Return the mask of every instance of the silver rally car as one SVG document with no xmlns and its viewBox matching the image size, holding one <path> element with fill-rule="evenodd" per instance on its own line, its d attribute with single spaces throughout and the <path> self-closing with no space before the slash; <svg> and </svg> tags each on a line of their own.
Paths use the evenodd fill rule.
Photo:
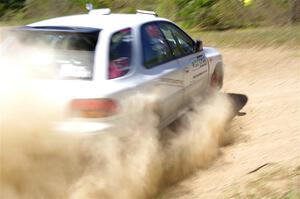
<svg viewBox="0 0 300 199">
<path fill-rule="evenodd" d="M 97 10 L 90 10 L 88 14 L 71 16 L 49 19 L 18 28 L 13 31 L 21 43 L 26 46 L 34 45 L 34 49 L 40 47 L 39 56 L 33 58 L 39 66 L 41 75 L 46 74 L 45 78 L 52 80 L 53 89 L 60 89 L 63 93 L 69 95 L 68 104 L 73 115 L 57 126 L 59 130 L 65 132 L 98 133 L 115 125 L 115 120 L 122 110 L 120 101 L 135 92 L 142 92 L 149 93 L 159 91 L 159 107 L 158 112 L 160 119 L 160 128 L 165 127 L 187 110 L 195 96 L 207 95 L 211 89 L 221 89 L 223 82 L 223 64 L 221 54 L 213 48 L 202 46 L 202 41 L 193 39 L 174 23 L 169 20 L 158 17 L 154 12 L 144 11 L 139 11 L 135 14 L 111 14 L 109 9 L 99 9 Z M 51 51 L 52 57 L 52 69 L 43 71 L 41 61 L 48 63 L 42 55 L 42 51 Z M 30 59 L 23 51 L 24 59 Z"/>
</svg>

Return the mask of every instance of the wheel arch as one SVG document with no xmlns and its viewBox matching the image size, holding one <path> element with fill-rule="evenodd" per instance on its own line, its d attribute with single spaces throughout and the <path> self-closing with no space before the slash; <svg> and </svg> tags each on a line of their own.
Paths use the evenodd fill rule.
<svg viewBox="0 0 300 199">
<path fill-rule="evenodd" d="M 211 72 L 209 80 L 211 84 L 212 78 L 213 80 L 214 75 L 217 77 L 218 83 L 217 85 L 220 90 L 223 86 L 224 72 L 223 63 L 221 62 L 217 62 L 213 68 L 211 68 Z"/>
</svg>

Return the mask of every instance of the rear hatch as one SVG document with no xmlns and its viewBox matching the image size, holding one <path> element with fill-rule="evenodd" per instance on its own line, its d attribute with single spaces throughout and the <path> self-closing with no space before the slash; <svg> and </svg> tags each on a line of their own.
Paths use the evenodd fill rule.
<svg viewBox="0 0 300 199">
<path fill-rule="evenodd" d="M 40 103 L 46 114 L 50 110 L 54 110 L 61 115 L 54 126 L 63 126 L 64 131 L 95 131 L 103 128 L 99 122 L 109 120 L 114 116 L 117 110 L 117 103 L 112 99 L 107 98 L 110 93 L 108 89 L 115 89 L 101 81 L 93 80 L 95 53 L 99 35 L 102 30 L 91 28 L 65 27 L 22 27 L 13 30 L 1 47 L 3 52 L 0 52 L 1 62 L 5 59 L 9 61 L 8 64 L 1 64 L 1 71 L 6 71 L 12 78 L 5 82 L 7 86 L 6 90 L 11 90 L 16 93 L 19 98 L 27 98 L 28 105 L 34 109 L 36 103 Z"/>
</svg>

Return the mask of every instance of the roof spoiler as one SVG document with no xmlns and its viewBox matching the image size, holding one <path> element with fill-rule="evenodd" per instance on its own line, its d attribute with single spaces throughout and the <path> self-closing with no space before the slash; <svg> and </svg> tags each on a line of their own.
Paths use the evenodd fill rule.
<svg viewBox="0 0 300 199">
<path fill-rule="evenodd" d="M 34 32 L 35 31 L 52 32 L 69 33 L 96 33 L 100 31 L 100 30 L 96 28 L 78 27 L 71 27 L 53 26 L 33 26 L 35 27 L 29 26 L 20 26 L 22 27 L 17 27 L 10 30 L 10 31 L 14 32 L 25 31 L 30 31 Z"/>
<path fill-rule="evenodd" d="M 152 15 L 156 17 L 158 17 L 158 14 L 157 13 L 153 11 L 141 10 L 136 10 L 136 13 L 139 14 L 143 14 Z"/>
</svg>

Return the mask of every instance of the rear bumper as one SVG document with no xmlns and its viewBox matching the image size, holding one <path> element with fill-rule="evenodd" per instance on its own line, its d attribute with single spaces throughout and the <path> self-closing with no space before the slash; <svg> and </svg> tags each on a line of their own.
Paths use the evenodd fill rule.
<svg viewBox="0 0 300 199">
<path fill-rule="evenodd" d="M 112 129 L 115 125 L 111 123 L 105 122 L 98 122 L 80 121 L 68 121 L 64 122 L 54 123 L 54 131 L 65 134 L 74 135 L 89 135 L 102 134 L 107 132 Z"/>
</svg>

